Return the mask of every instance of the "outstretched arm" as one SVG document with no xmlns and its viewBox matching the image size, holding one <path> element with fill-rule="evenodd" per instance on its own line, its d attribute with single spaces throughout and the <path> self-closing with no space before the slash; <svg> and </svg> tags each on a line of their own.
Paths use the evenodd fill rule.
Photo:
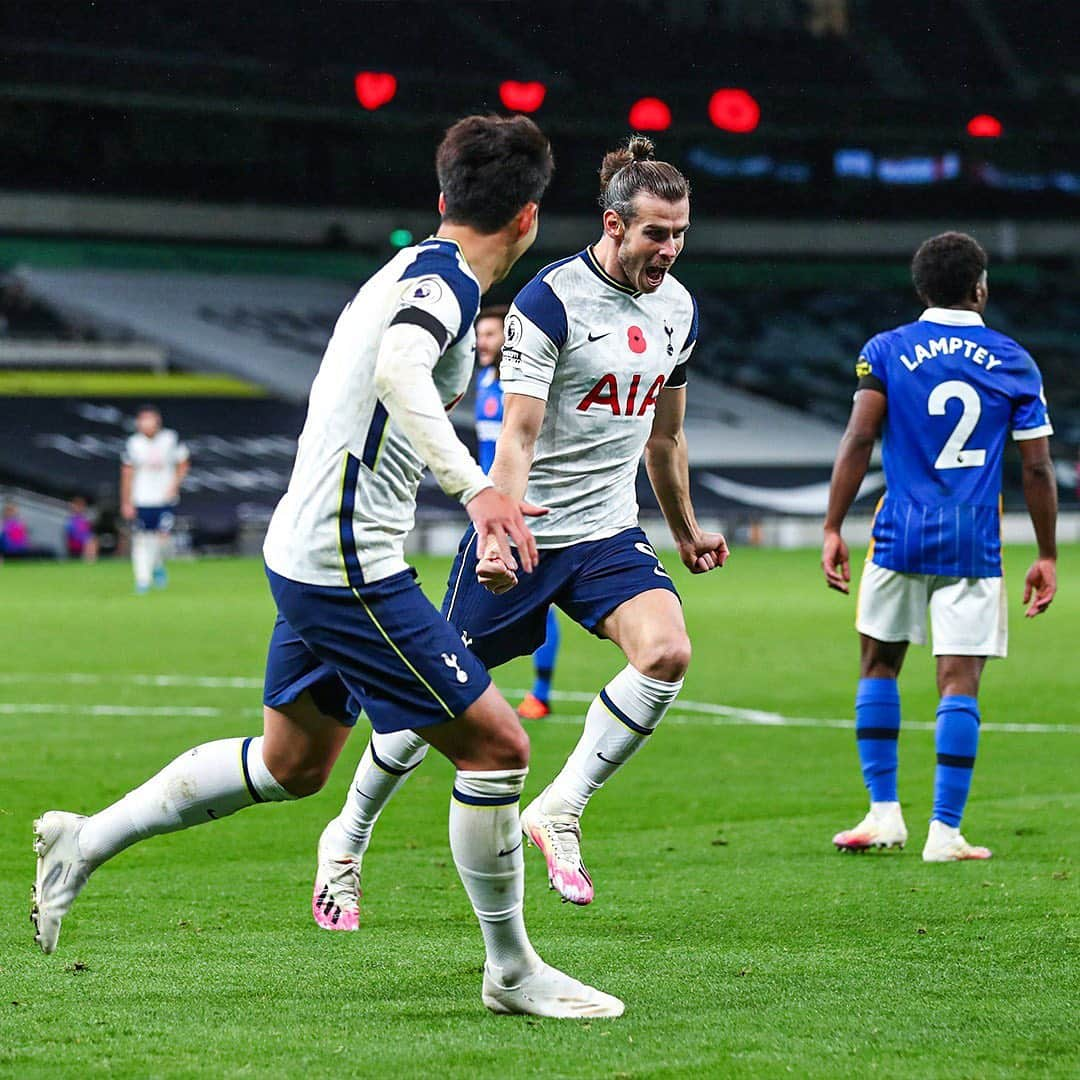
<svg viewBox="0 0 1080 1080">
<path fill-rule="evenodd" d="M 132 500 L 132 491 L 134 472 L 134 467 L 126 462 L 121 465 L 120 480 L 120 496 L 121 514 L 124 519 L 129 521 L 134 519 L 135 512 Z"/>
<path fill-rule="evenodd" d="M 886 411 L 887 399 L 880 391 L 866 388 L 856 392 L 849 421 L 839 446 L 832 473 L 824 532 L 822 566 L 828 587 L 844 593 L 850 592 L 850 558 L 847 546 L 841 535 L 842 524 L 864 480 L 876 440 L 880 432 Z"/>
<path fill-rule="evenodd" d="M 525 523 L 519 503 L 496 491 L 458 436 L 446 412 L 432 374 L 441 353 L 441 344 L 428 329 L 405 322 L 390 326 L 384 334 L 375 365 L 374 386 L 392 421 L 400 428 L 448 495 L 461 501 L 475 525 L 481 546 L 496 545 L 508 565 L 513 564 L 508 537 L 517 545 L 523 566 L 531 571 L 536 559 L 535 542 Z"/>
<path fill-rule="evenodd" d="M 190 458 L 185 458 L 178 462 L 175 467 L 174 478 L 170 494 L 171 500 L 175 502 L 179 499 L 180 491 L 183 481 L 190 471 Z"/>
<path fill-rule="evenodd" d="M 1023 488 L 1025 500 L 1035 532 L 1039 555 L 1026 574 L 1023 601 L 1027 606 L 1026 616 L 1032 618 L 1047 610 L 1056 592 L 1056 542 L 1057 486 L 1056 475 L 1049 451 L 1049 443 L 1046 437 L 1018 441 L 1023 470 Z"/>
<path fill-rule="evenodd" d="M 521 504 L 524 498 L 535 451 L 535 444 L 541 428 L 546 410 L 546 402 L 535 397 L 507 392 L 503 400 L 503 426 L 497 443 L 495 457 L 489 475 L 498 490 Z M 517 582 L 514 566 L 505 562 L 493 545 L 478 546 L 479 561 L 477 571 L 478 580 L 496 595 L 511 589 Z"/>
<path fill-rule="evenodd" d="M 682 387 L 662 389 L 657 404 L 651 432 L 645 448 L 645 462 L 651 485 L 676 544 L 681 560 L 694 573 L 703 573 L 723 566 L 729 554 L 725 538 L 719 533 L 703 532 L 697 522 L 690 495 L 688 454 L 684 427 L 686 388 Z"/>
</svg>

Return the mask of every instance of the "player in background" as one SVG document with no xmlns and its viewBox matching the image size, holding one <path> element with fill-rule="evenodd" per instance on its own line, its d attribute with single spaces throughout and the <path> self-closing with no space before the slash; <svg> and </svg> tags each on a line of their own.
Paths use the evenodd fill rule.
<svg viewBox="0 0 1080 1080">
<path fill-rule="evenodd" d="M 540 555 L 536 570 L 520 577 L 490 541 L 467 529 L 449 580 L 442 612 L 488 669 L 532 652 L 543 639 L 548 608 L 554 603 L 579 624 L 622 649 L 627 665 L 601 689 L 587 711 L 583 734 L 563 769 L 521 815 L 522 832 L 544 853 L 551 885 L 567 902 L 589 904 L 595 889 L 581 858 L 580 818 L 590 799 L 648 740 L 681 689 L 691 650 L 676 588 L 637 522 L 636 477 L 643 450 L 649 477 L 684 564 L 696 575 L 722 566 L 728 553 L 723 536 L 699 528 L 690 499 L 684 419 L 687 363 L 697 339 L 697 307 L 689 292 L 670 273 L 689 227 L 689 185 L 674 165 L 654 160 L 652 142 L 639 136 L 604 157 L 601 172 L 602 236 L 595 245 L 545 268 L 519 292 L 508 315 L 500 370 L 505 394 L 503 427 L 490 477 L 512 499 L 542 500 L 550 513 L 533 523 Z M 340 816 L 329 822 L 320 840 L 315 900 L 326 891 L 350 917 L 347 927 L 314 913 L 325 929 L 357 928 L 361 862 L 378 814 L 427 752 L 418 736 L 403 730 L 373 733 Z"/>
<path fill-rule="evenodd" d="M 278 611 L 267 654 L 263 736 L 225 739 L 192 749 L 114 805 L 91 817 L 51 811 L 37 821 L 36 937 L 44 952 L 54 951 L 62 918 L 94 869 L 138 840 L 219 819 L 256 803 L 289 801 L 321 789 L 362 708 L 378 731 L 394 732 L 407 722 L 457 767 L 450 806 L 450 840 L 455 862 L 481 925 L 486 948 L 482 1000 L 491 1010 L 559 1017 L 620 1015 L 622 1003 L 544 964 L 529 943 L 522 916 L 524 874 L 517 806 L 527 771 L 528 741 L 513 710 L 440 613 L 425 599 L 403 555 L 403 542 L 414 521 L 417 491 L 426 465 L 447 493 L 462 503 L 481 537 L 515 566 L 507 540 L 513 538 L 522 570 L 533 570 L 537 548 L 521 514 L 542 512 L 496 490 L 458 438 L 446 413 L 461 399 L 471 377 L 475 345 L 473 326 L 482 293 L 505 276 L 536 236 L 538 204 L 554 168 L 547 140 L 530 119 L 473 116 L 454 124 L 436 152 L 442 222 L 436 236 L 400 252 L 366 283 L 338 319 L 310 393 L 308 412 L 288 490 L 273 514 L 264 548 L 267 575 Z"/>
<path fill-rule="evenodd" d="M 928 606 L 940 697 L 937 714 L 934 806 L 922 858 L 930 863 L 990 858 L 989 849 L 969 844 L 959 831 L 976 757 L 980 719 L 978 690 L 986 659 L 1007 655 L 1007 608 L 1002 576 L 1000 526 L 1002 456 L 1007 434 L 1017 442 L 1023 466 L 1023 488 L 1039 551 L 1025 579 L 1026 616 L 1035 617 L 1047 609 L 1056 593 L 1056 481 L 1047 443 L 1052 431 L 1039 371 L 1031 356 L 1015 342 L 982 322 L 988 296 L 986 253 L 971 236 L 949 231 L 925 241 L 913 257 L 912 275 L 916 293 L 927 308 L 917 321 L 874 336 L 861 351 L 856 370 L 859 380 L 850 419 L 834 465 L 821 561 L 828 587 L 849 593 L 849 552 L 840 529 L 865 475 L 876 439 L 880 434 L 887 491 L 874 517 L 872 542 L 859 587 L 856 621 L 861 643 L 860 677 L 855 706 L 857 745 L 871 808 L 862 823 L 833 837 L 840 851 L 904 845 L 908 835 L 897 794 L 897 743 L 902 713 L 897 682 L 909 643 L 925 644 Z"/>
<path fill-rule="evenodd" d="M 503 393 L 499 376 L 499 364 L 503 342 L 503 325 L 507 310 L 505 306 L 483 308 L 476 322 L 478 375 L 476 382 L 476 432 L 478 444 L 478 460 L 485 472 L 489 472 L 494 461 L 497 441 L 502 428 L 503 408 Z M 560 632 L 555 608 L 548 609 L 545 640 L 533 655 L 535 678 L 533 687 L 518 707 L 518 715 L 523 719 L 540 719 L 550 714 L 550 692 L 560 641 Z"/>
<path fill-rule="evenodd" d="M 135 419 L 136 431 L 127 440 L 122 461 L 120 483 L 122 517 L 132 525 L 131 552 L 136 594 L 145 594 L 152 585 L 162 589 L 166 586 L 165 554 L 174 520 L 173 511 L 179 499 L 181 485 L 190 468 L 189 452 L 174 430 L 163 428 L 161 412 L 154 405 L 144 405 L 137 411 Z"/>
<path fill-rule="evenodd" d="M 66 550 L 69 557 L 91 563 L 98 561 L 99 544 L 86 500 L 83 496 L 74 496 L 70 502 L 69 507 L 70 512 L 64 528 Z"/>
</svg>

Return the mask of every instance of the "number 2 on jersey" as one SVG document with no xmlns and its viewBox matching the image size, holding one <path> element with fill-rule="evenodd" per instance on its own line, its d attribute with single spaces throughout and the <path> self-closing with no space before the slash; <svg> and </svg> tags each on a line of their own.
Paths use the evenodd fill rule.
<svg viewBox="0 0 1080 1080">
<path fill-rule="evenodd" d="M 982 404 L 978 392 L 969 383 L 959 380 L 949 380 L 935 386 L 928 399 L 928 411 L 931 416 L 945 416 L 947 402 L 954 399 L 961 400 L 963 411 L 956 425 L 935 461 L 935 468 L 941 470 L 984 466 L 987 452 L 983 449 L 966 449 L 965 444 L 975 428 L 981 415 Z"/>
</svg>

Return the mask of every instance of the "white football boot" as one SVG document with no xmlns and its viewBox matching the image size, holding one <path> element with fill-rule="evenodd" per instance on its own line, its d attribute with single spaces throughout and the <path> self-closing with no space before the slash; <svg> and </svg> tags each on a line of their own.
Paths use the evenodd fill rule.
<svg viewBox="0 0 1080 1080">
<path fill-rule="evenodd" d="M 584 906 L 591 903 L 594 897 L 594 887 L 590 876 L 582 861 L 580 848 L 581 836 L 579 819 L 571 815 L 552 815 L 543 813 L 541 806 L 545 793 L 541 793 L 521 814 L 520 822 L 523 834 L 529 842 L 539 848 L 546 860 L 550 887 L 559 893 L 565 901 Z"/>
<path fill-rule="evenodd" d="M 37 856 L 35 883 L 32 890 L 31 920 L 36 928 L 35 939 L 44 953 L 50 954 L 55 951 L 62 922 L 95 867 L 83 858 L 77 841 L 86 817 L 72 813 L 49 810 L 34 822 L 34 849 Z"/>
<path fill-rule="evenodd" d="M 860 852 L 873 848 L 884 849 L 895 847 L 903 848 L 907 841 L 908 835 L 899 802 L 872 803 L 868 813 L 858 825 L 835 835 L 832 841 L 839 851 Z"/>
<path fill-rule="evenodd" d="M 318 845 L 318 862 L 312 901 L 312 914 L 318 926 L 326 930 L 357 931 L 360 924 L 360 901 L 362 894 L 360 883 L 362 855 L 351 851 L 336 818 L 323 829 Z"/>
<path fill-rule="evenodd" d="M 969 844 L 960 832 L 958 827 L 952 827 L 934 818 L 930 823 L 927 839 L 922 854 L 923 862 L 940 863 L 969 860 L 985 860 L 992 857 L 992 852 L 988 848 Z"/>
<path fill-rule="evenodd" d="M 482 994 L 483 1003 L 492 1012 L 500 1014 L 518 1014 L 554 1018 L 583 1018 L 618 1017 L 623 1014 L 625 1006 L 621 1000 L 585 984 L 546 964 L 542 964 L 538 970 L 511 987 L 502 986 L 485 964 Z"/>
</svg>

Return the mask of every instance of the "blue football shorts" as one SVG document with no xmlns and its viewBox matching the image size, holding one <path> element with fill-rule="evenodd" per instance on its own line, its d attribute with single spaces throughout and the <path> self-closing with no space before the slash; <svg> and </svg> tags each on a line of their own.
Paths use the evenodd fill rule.
<svg viewBox="0 0 1080 1080">
<path fill-rule="evenodd" d="M 133 525 L 137 531 L 170 532 L 174 525 L 175 519 L 172 507 L 136 507 Z"/>
<path fill-rule="evenodd" d="M 679 594 L 642 529 L 632 526 L 610 538 L 540 551 L 539 563 L 531 574 L 518 571 L 518 585 L 501 595 L 494 595 L 477 581 L 475 571 L 477 559 L 475 531 L 471 525 L 462 539 L 451 572 L 442 608 L 443 614 L 461 636 L 461 640 L 490 669 L 517 657 L 529 655 L 545 641 L 547 612 L 553 603 L 586 629 L 599 636 L 598 624 L 624 602 L 650 590 L 662 589 Z"/>
<path fill-rule="evenodd" d="M 463 713 L 486 690 L 491 680 L 482 663 L 463 646 L 460 637 L 423 594 L 411 569 L 358 589 L 318 586 L 291 581 L 267 568 L 266 572 L 278 612 L 269 645 L 264 684 L 264 705 L 274 708 L 293 702 L 307 689 L 322 712 L 351 727 L 363 709 L 374 729 L 382 733 L 417 728 L 447 721 Z"/>
</svg>

